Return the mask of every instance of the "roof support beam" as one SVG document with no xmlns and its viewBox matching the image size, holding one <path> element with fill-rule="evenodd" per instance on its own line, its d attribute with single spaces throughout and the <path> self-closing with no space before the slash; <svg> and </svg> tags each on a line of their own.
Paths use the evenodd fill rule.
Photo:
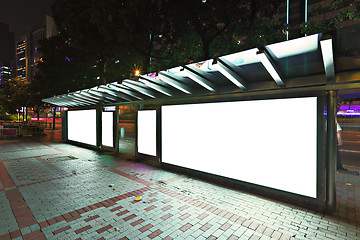
<svg viewBox="0 0 360 240">
<path fill-rule="evenodd" d="M 124 85 L 139 92 L 141 92 L 140 93 L 152 98 L 156 98 L 156 97 L 153 91 L 147 88 L 147 86 L 142 83 L 137 82 L 132 80 L 125 80 L 121 83 Z"/>
<path fill-rule="evenodd" d="M 119 97 L 115 96 L 103 91 L 100 89 L 96 88 L 93 88 L 89 90 L 95 94 L 99 94 L 104 97 L 112 100 L 118 102 L 118 101 L 122 101 L 123 99 Z"/>
<path fill-rule="evenodd" d="M 75 92 L 74 95 L 76 97 L 79 99 L 81 99 L 93 102 L 94 104 L 105 103 L 107 102 L 97 99 L 99 98 L 94 97 L 91 95 L 86 95 L 86 93 L 82 92 Z"/>
<path fill-rule="evenodd" d="M 110 87 L 114 86 L 116 87 L 116 91 L 119 91 L 124 93 L 128 95 L 138 99 L 140 100 L 144 100 L 142 95 L 137 93 L 138 92 L 135 92 L 131 90 L 127 87 L 121 84 L 114 82 L 116 83 L 111 83 Z"/>
<path fill-rule="evenodd" d="M 243 78 L 236 72 L 235 68 L 239 68 L 237 66 L 230 62 L 225 59 L 219 58 L 217 58 L 216 66 L 217 70 L 238 87 L 244 90 L 248 89 L 247 88 L 247 83 L 245 79 Z"/>
<path fill-rule="evenodd" d="M 334 81 L 335 79 L 335 73 L 334 64 L 333 55 L 332 38 L 329 36 L 324 36 L 320 41 L 322 55 L 325 72 L 326 77 L 327 81 Z"/>
<path fill-rule="evenodd" d="M 160 70 L 159 75 L 161 79 L 161 80 L 175 88 L 187 94 L 192 94 L 193 92 L 192 88 L 180 82 L 181 80 L 180 78 L 171 74 L 167 73 L 163 71 L 161 71 Z"/>
<path fill-rule="evenodd" d="M 75 95 L 75 93 L 71 94 L 68 94 L 68 96 L 72 96 L 71 97 L 80 101 L 85 102 L 91 104 L 98 104 L 98 101 L 96 101 L 92 99 L 78 96 Z"/>
<path fill-rule="evenodd" d="M 217 87 L 210 79 L 213 77 L 208 73 L 207 73 L 193 66 L 189 65 L 185 66 L 184 67 L 184 71 L 187 76 L 194 81 L 203 87 L 210 91 L 215 92 L 216 92 Z"/>
<path fill-rule="evenodd" d="M 95 89 L 91 88 L 93 89 L 89 89 L 89 93 L 90 92 L 95 95 L 99 96 L 103 98 L 108 99 L 111 101 L 117 101 L 117 98 L 106 93 L 104 93 Z"/>
<path fill-rule="evenodd" d="M 262 50 L 257 52 L 257 55 L 259 59 L 265 68 L 274 80 L 278 86 L 283 87 L 285 86 L 283 79 L 281 77 L 281 72 L 277 67 L 275 63 L 270 56 L 266 51 Z"/>
<path fill-rule="evenodd" d="M 74 105 L 72 106 L 83 106 L 88 105 L 90 104 L 83 101 L 76 99 L 70 97 L 66 95 L 62 95 L 62 96 L 59 97 L 66 102 L 70 102 Z"/>
<path fill-rule="evenodd" d="M 132 99 L 127 95 L 113 89 L 107 86 L 102 85 L 98 88 L 100 89 L 111 95 L 121 98 L 127 101 L 132 101 Z"/>
<path fill-rule="evenodd" d="M 147 86 L 163 94 L 168 96 L 172 96 L 173 94 L 171 90 L 161 85 L 159 80 L 150 77 L 144 76 L 140 76 L 139 81 L 140 81 Z"/>
<path fill-rule="evenodd" d="M 98 94 L 93 93 L 95 92 L 89 92 L 89 90 L 85 90 L 87 91 L 81 91 L 81 93 L 78 93 L 84 96 L 90 97 L 95 100 L 103 103 L 110 103 L 113 102 L 109 100 L 104 97 L 103 97 Z"/>
<path fill-rule="evenodd" d="M 68 107 L 76 106 L 76 105 L 72 103 L 71 105 L 69 102 L 62 101 L 58 99 L 43 99 L 42 102 L 43 102 L 54 105 L 61 106 L 70 106 Z"/>
</svg>

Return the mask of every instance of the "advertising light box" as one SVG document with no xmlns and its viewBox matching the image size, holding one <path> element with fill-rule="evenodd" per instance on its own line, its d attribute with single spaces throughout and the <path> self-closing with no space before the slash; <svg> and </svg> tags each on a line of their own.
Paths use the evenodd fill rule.
<svg viewBox="0 0 360 240">
<path fill-rule="evenodd" d="M 106 146 L 113 147 L 113 112 L 102 112 L 102 145 Z"/>
<path fill-rule="evenodd" d="M 138 119 L 137 123 L 138 127 L 138 153 L 147 154 L 147 155 L 156 156 L 156 110 L 141 110 L 143 111 L 138 111 Z"/>
<path fill-rule="evenodd" d="M 211 103 L 162 106 L 161 122 L 162 142 L 162 162 L 230 178 L 297 194 L 313 198 L 317 198 L 317 97 L 307 97 L 305 98 L 298 98 Z"/>
<path fill-rule="evenodd" d="M 96 110 L 78 110 L 76 111 L 68 111 L 68 139 L 74 141 L 91 145 L 96 145 Z"/>
</svg>

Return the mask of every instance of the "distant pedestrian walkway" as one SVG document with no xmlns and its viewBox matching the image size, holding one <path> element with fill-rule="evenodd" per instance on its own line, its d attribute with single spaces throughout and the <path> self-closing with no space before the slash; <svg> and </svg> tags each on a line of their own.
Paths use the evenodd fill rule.
<svg viewBox="0 0 360 240">
<path fill-rule="evenodd" d="M 49 134 L 45 137 L 29 138 L 19 138 L 0 140 L 0 239 L 95 239 L 355 239 L 360 239 L 360 178 L 356 175 L 337 173 L 337 212 L 332 215 L 325 215 L 287 204 L 220 186 L 179 174 L 173 173 L 144 164 L 119 158 L 60 142 L 56 134 Z"/>
</svg>

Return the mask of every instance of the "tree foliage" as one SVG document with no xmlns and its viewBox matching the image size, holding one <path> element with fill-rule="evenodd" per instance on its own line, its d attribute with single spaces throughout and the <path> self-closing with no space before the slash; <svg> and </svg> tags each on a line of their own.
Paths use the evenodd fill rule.
<svg viewBox="0 0 360 240">
<path fill-rule="evenodd" d="M 93 56 L 97 59 L 96 63 L 101 70 L 100 75 L 108 81 L 115 76 L 126 76 L 135 64 L 142 67 L 143 73 L 184 64 L 193 61 L 198 61 L 239 50 L 259 43 L 263 45 L 284 39 L 283 28 L 281 24 L 271 20 L 279 5 L 281 0 L 270 1 L 266 0 L 252 0 L 248 1 L 228 0 L 217 1 L 185 0 L 180 1 L 170 0 L 145 1 L 141 0 L 105 0 L 101 1 L 93 0 L 57 0 L 53 7 L 55 20 L 61 32 L 65 32 L 69 36 L 68 43 L 80 51 Z M 122 69 L 117 73 L 113 73 L 113 69 Z"/>
<path fill-rule="evenodd" d="M 2 111 L 10 113 L 16 113 L 17 109 L 21 109 L 22 106 L 25 106 L 29 104 L 29 99 L 30 93 L 28 89 L 29 89 L 29 84 L 27 81 L 23 81 L 18 78 L 14 78 L 12 79 L 4 82 L 0 90 L 0 100 Z"/>
<path fill-rule="evenodd" d="M 355 20 L 360 20 L 360 0 L 330 0 L 330 1 L 316 5 L 310 12 L 310 15 L 317 20 L 312 20 L 312 19 L 305 23 L 301 23 L 300 28 L 302 34 L 306 34 L 308 35 L 321 32 L 325 34 L 329 34 L 333 33 L 336 29 L 342 28 L 342 24 L 344 21 Z M 320 16 L 324 17 L 321 20 Z"/>
<path fill-rule="evenodd" d="M 40 50 L 43 56 L 42 60 L 38 65 L 38 72 L 28 89 L 33 93 L 29 100 L 33 106 L 41 106 L 41 99 L 55 95 L 78 90 L 121 79 L 128 78 L 134 69 L 142 69 L 141 73 L 157 71 L 177 66 L 208 59 L 253 47 L 258 47 L 285 39 L 284 26 L 271 18 L 280 4 L 280 0 L 249 0 L 245 1 L 233 0 L 210 0 L 206 1 L 198 0 L 148 0 L 57 0 L 52 7 L 55 21 L 60 33 L 58 36 L 43 40 L 40 45 Z"/>
</svg>

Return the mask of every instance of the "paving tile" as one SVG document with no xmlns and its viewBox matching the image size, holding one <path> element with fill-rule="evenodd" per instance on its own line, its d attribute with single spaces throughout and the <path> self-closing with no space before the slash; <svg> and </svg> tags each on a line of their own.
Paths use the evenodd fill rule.
<svg viewBox="0 0 360 240">
<path fill-rule="evenodd" d="M 360 235 L 360 177 L 337 173 L 338 211 L 330 216 L 238 191 L 170 172 L 139 162 L 133 162 L 105 154 L 101 155 L 91 150 L 62 143 L 44 143 L 24 139 L 13 145 L 7 143 L 1 146 L 0 159 L 0 173 L 4 173 L 0 179 L 0 239 L 19 238 L 21 233 L 35 238 L 64 239 L 91 238 L 120 239 L 124 237 L 131 239 L 205 239 L 209 238 L 226 239 L 290 239 L 294 236 L 299 239 L 357 239 Z M 56 157 L 60 159 L 70 155 L 75 156 L 74 160 L 54 161 Z M 17 208 L 26 208 L 28 214 L 23 215 Z M 115 183 L 116 192 L 108 187 L 110 183 Z M 143 200 L 138 202 L 134 200 L 136 196 L 142 196 Z M 352 181 L 351 188 L 344 183 Z M 16 199 L 20 200 L 21 205 L 16 205 Z M 117 226 L 121 231 L 114 231 Z"/>
</svg>

